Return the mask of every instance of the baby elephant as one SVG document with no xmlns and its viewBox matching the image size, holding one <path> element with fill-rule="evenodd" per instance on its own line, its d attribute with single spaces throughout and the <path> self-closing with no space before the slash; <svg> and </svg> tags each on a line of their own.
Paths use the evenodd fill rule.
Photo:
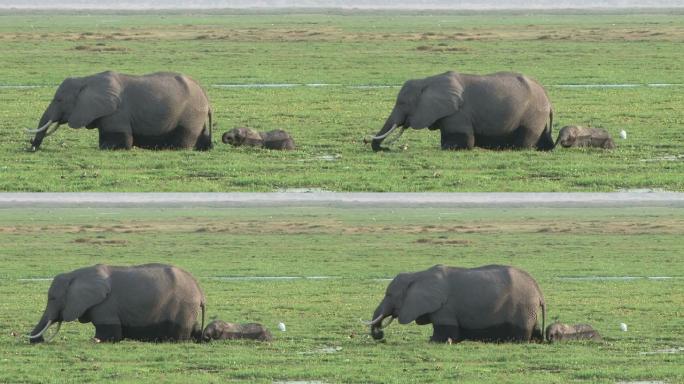
<svg viewBox="0 0 684 384">
<path fill-rule="evenodd" d="M 248 323 L 244 324 L 230 323 L 220 320 L 216 320 L 208 324 L 203 333 L 203 337 L 205 341 L 218 340 L 247 339 L 262 341 L 271 341 L 273 338 L 271 332 L 261 324 L 257 323 Z"/>
<path fill-rule="evenodd" d="M 250 128 L 244 127 L 238 127 L 224 133 L 222 137 L 223 143 L 230 144 L 234 146 L 239 146 L 244 145 L 269 149 L 282 150 L 294 150 L 295 146 L 294 141 L 290 135 L 285 131 L 279 129 L 266 132 L 259 132 Z"/>
<path fill-rule="evenodd" d="M 586 340 L 599 341 L 603 339 L 598 332 L 591 326 L 587 324 L 577 324 L 571 325 L 557 322 L 548 326 L 546 330 L 546 337 L 549 342 L 565 341 L 570 340 Z"/>
<path fill-rule="evenodd" d="M 605 129 L 597 128 L 592 128 L 572 125 L 561 127 L 556 143 L 564 147 L 593 147 L 607 149 L 614 149 L 615 145 L 609 133 Z"/>
</svg>

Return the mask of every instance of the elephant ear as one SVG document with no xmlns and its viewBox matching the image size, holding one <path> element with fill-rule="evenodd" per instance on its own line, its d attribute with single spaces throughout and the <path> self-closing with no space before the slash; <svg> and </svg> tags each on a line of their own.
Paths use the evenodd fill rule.
<svg viewBox="0 0 684 384">
<path fill-rule="evenodd" d="M 85 85 L 81 88 L 68 121 L 68 125 L 73 128 L 85 127 L 98 118 L 111 114 L 116 111 L 120 103 L 121 86 L 116 75 L 112 72 L 105 72 L 86 78 Z"/>
<path fill-rule="evenodd" d="M 427 279 L 424 278 L 414 281 L 407 289 L 406 295 L 398 315 L 399 322 L 402 324 L 407 324 L 426 314 L 434 312 L 441 308 L 447 300 L 447 296 L 442 283 L 439 278 L 435 279 L 431 277 Z"/>
<path fill-rule="evenodd" d="M 84 269 L 83 272 L 78 274 L 72 279 L 67 291 L 65 307 L 62 312 L 62 321 L 72 321 L 82 316 L 89 308 L 100 303 L 106 299 L 111 290 L 110 282 L 106 274 L 99 267 Z"/>
<path fill-rule="evenodd" d="M 455 73 L 448 73 L 428 79 L 427 83 L 419 96 L 415 109 L 411 115 L 409 122 L 410 126 L 416 129 L 426 128 L 431 126 L 438 120 L 444 117 L 452 114 L 458 111 L 463 101 L 462 97 L 463 87 L 459 78 Z"/>
</svg>

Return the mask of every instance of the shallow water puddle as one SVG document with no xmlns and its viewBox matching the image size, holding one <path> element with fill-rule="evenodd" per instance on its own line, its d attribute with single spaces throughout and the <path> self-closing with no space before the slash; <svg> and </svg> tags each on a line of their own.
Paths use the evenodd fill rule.
<svg viewBox="0 0 684 384">
<path fill-rule="evenodd" d="M 319 280 L 336 279 L 336 277 L 328 276 L 207 276 L 202 279 L 225 281 L 259 281 L 270 280 L 281 281 L 300 280 L 298 279 L 307 280 Z M 52 281 L 54 278 L 21 278 L 16 281 L 25 282 L 35 282 Z"/>
<path fill-rule="evenodd" d="M 326 347 L 319 348 L 311 351 L 298 352 L 298 354 L 306 355 L 307 354 L 329 354 L 336 353 L 342 350 L 342 347 L 339 346 L 335 347 L 326 346 Z"/>
<path fill-rule="evenodd" d="M 684 352 L 684 347 L 674 347 L 670 348 L 668 348 L 652 351 L 642 352 L 638 353 L 641 355 L 645 355 L 666 354 L 676 354 L 682 352 Z"/>
<path fill-rule="evenodd" d="M 641 162 L 650 162 L 671 161 L 684 161 L 684 155 L 665 155 L 667 156 L 656 157 L 654 158 L 640 159 Z"/>
<path fill-rule="evenodd" d="M 202 278 L 207 280 L 230 281 L 267 281 L 265 280 L 278 281 L 307 280 L 326 280 L 339 279 L 339 277 L 333 276 L 207 276 Z M 680 279 L 683 277 L 661 276 L 578 276 L 576 277 L 556 277 L 557 280 L 572 281 L 631 281 L 644 279 L 649 280 L 656 280 L 660 281 L 665 280 Z M 34 282 L 51 281 L 53 278 L 21 278 L 16 281 L 25 282 Z M 368 280 L 379 282 L 385 282 L 392 281 L 394 278 L 373 278 Z"/>
<path fill-rule="evenodd" d="M 373 89 L 400 88 L 402 85 L 376 85 L 370 84 L 350 85 L 330 83 L 248 83 L 246 84 L 212 84 L 211 87 L 222 88 L 279 88 L 302 87 L 344 87 L 354 89 Z M 643 84 L 635 83 L 626 83 L 624 84 L 553 84 L 547 86 L 551 87 L 568 88 L 626 88 L 649 87 L 675 87 L 684 85 L 680 83 L 647 83 Z"/>
<path fill-rule="evenodd" d="M 675 87 L 684 85 L 680 83 L 649 83 L 643 84 L 633 83 L 631 84 L 628 83 L 624 84 L 568 84 L 546 85 L 550 87 L 569 88 L 627 88 L 650 87 Z"/>
<path fill-rule="evenodd" d="M 403 85 L 384 85 L 364 84 L 354 85 L 331 83 L 251 83 L 239 84 L 220 83 L 209 85 L 215 88 L 282 88 L 305 87 L 343 87 L 353 89 L 376 89 L 399 88 Z M 649 87 L 675 87 L 684 86 L 684 83 L 647 83 L 643 84 L 633 83 L 626 83 L 624 84 L 555 84 L 545 85 L 548 87 L 571 88 L 626 88 Z M 59 84 L 41 85 L 9 84 L 0 85 L 0 89 L 25 89 L 55 87 Z"/>
<path fill-rule="evenodd" d="M 333 279 L 336 277 L 326 276 L 216 276 L 214 277 L 204 277 L 207 279 L 225 281 L 244 281 L 267 280 L 296 280 L 300 279 L 311 280 L 320 280 Z"/>
<path fill-rule="evenodd" d="M 660 276 L 578 276 L 576 277 L 557 277 L 556 279 L 560 280 L 571 281 L 627 281 L 644 279 L 653 280 L 661 280 L 678 279 L 682 277 Z"/>
<path fill-rule="evenodd" d="M 329 190 L 318 188 L 286 188 L 284 189 L 276 189 L 275 192 L 286 193 L 313 193 L 330 192 L 334 192 Z"/>
<path fill-rule="evenodd" d="M 274 381 L 273 384 L 326 384 L 326 382 L 320 381 Z"/>
<path fill-rule="evenodd" d="M 31 89 L 36 88 L 53 87 L 50 85 L 0 85 L 0 89 Z"/>
<path fill-rule="evenodd" d="M 302 159 L 296 160 L 300 162 L 315 161 L 336 161 L 342 158 L 343 157 L 339 154 L 327 154 L 325 155 L 321 155 L 306 159 Z"/>
<path fill-rule="evenodd" d="M 218 88 L 288 88 L 293 87 L 306 86 L 304 84 L 288 83 L 265 83 L 261 84 L 255 83 L 253 84 L 212 84 L 211 87 Z"/>
</svg>

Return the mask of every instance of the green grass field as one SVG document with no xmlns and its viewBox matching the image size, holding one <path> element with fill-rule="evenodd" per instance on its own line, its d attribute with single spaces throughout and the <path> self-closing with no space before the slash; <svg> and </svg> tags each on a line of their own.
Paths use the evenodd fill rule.
<svg viewBox="0 0 684 384">
<path fill-rule="evenodd" d="M 593 209 L 474 209 L 428 208 L 374 209 L 294 208 L 274 209 L 244 208 L 216 209 L 1 209 L 0 214 L 0 351 L 0 382 L 101 382 L 110 378 L 122 382 L 244 382 L 309 381 L 331 383 L 458 382 L 554 383 L 583 382 L 609 383 L 649 380 L 675 383 L 684 381 L 683 264 L 684 212 L 680 209 L 651 208 Z M 156 262 L 170 263 L 186 269 L 198 278 L 208 300 L 208 316 L 236 322 L 260 321 L 272 330 L 276 339 L 272 343 L 235 342 L 155 344 L 126 341 L 116 344 L 92 344 L 94 329 L 91 324 L 66 323 L 53 343 L 32 346 L 21 336 L 32 329 L 44 309 L 49 276 L 99 262 L 122 265 Z M 368 319 L 382 297 L 389 279 L 399 272 L 420 270 L 439 263 L 469 267 L 493 263 L 516 265 L 530 272 L 540 284 L 547 302 L 547 324 L 556 318 L 567 323 L 590 323 L 605 337 L 601 343 L 577 342 L 561 344 L 488 344 L 469 342 L 449 346 L 428 343 L 431 327 L 393 324 L 386 331 L 385 343 L 372 340 L 358 318 Z M 234 278 L 270 276 L 300 278 L 255 280 Z M 278 321 L 288 325 L 285 333 L 276 330 Z M 621 322 L 629 324 L 627 333 L 618 329 Z M 594 276 L 614 279 L 581 279 Z"/>
<path fill-rule="evenodd" d="M 0 82 L 0 191 L 268 191 L 305 188 L 338 191 L 608 191 L 643 188 L 684 191 L 684 111 L 684 56 L 680 50 L 684 39 L 684 11 L 583 13 L 579 12 L 439 13 L 363 12 L 321 11 L 317 13 L 270 13 L 228 12 L 106 13 L 0 12 L 0 42 L 3 47 Z M 555 108 L 555 132 L 567 123 L 604 127 L 616 137 L 623 128 L 629 135 L 614 151 L 558 149 L 552 152 L 475 150 L 466 152 L 440 152 L 438 132 L 414 131 L 406 133 L 391 153 L 373 153 L 362 138 L 379 130 L 392 107 L 399 88 L 368 88 L 363 86 L 398 86 L 408 79 L 432 75 L 450 70 L 476 74 L 510 70 L 532 75 L 546 86 Z M 38 153 L 27 153 L 29 135 L 22 131 L 35 127 L 57 86 L 65 77 L 87 75 L 106 70 L 140 74 L 162 70 L 181 71 L 199 80 L 207 89 L 215 111 L 214 150 L 207 153 L 135 150 L 128 152 L 99 151 L 95 131 L 62 129 L 47 139 Z M 284 128 L 294 136 L 300 150 L 288 154 L 230 147 L 219 142 L 221 133 L 240 124 L 264 130 Z M 222 84 L 282 84 L 335 84 L 323 87 L 253 88 L 217 87 Z M 640 84 L 636 87 L 567 88 L 573 84 Z M 38 88 L 16 88 L 27 84 Z M 655 83 L 675 86 L 646 86 Z"/>
</svg>

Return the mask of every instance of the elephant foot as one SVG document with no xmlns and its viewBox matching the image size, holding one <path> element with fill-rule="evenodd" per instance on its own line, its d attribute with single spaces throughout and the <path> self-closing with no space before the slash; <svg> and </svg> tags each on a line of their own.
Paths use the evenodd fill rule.
<svg viewBox="0 0 684 384">
<path fill-rule="evenodd" d="M 460 133 L 446 133 L 442 132 L 441 137 L 441 149 L 446 150 L 452 150 L 471 149 L 474 147 L 475 141 L 474 135 L 470 134 Z"/>
<path fill-rule="evenodd" d="M 195 144 L 194 149 L 200 151 L 207 151 L 212 149 L 213 148 L 213 144 L 210 136 L 202 134 L 198 138 L 196 143 Z"/>
<path fill-rule="evenodd" d="M 113 325 L 108 325 L 96 324 L 96 333 L 92 341 L 97 343 L 104 342 L 119 342 L 122 338 L 122 330 L 121 326 L 117 324 Z"/>
<path fill-rule="evenodd" d="M 192 335 L 193 329 L 183 324 L 179 324 L 171 321 L 163 321 L 163 322 L 151 324 L 144 326 L 126 326 L 122 328 L 122 334 L 124 338 L 142 341 L 160 342 L 165 341 L 171 341 L 188 340 L 192 339 Z"/>
<path fill-rule="evenodd" d="M 130 134 L 121 132 L 100 132 L 99 137 L 99 148 L 103 150 L 128 150 L 132 148 L 133 142 L 133 138 Z"/>
<path fill-rule="evenodd" d="M 448 325 L 437 325 L 433 324 L 433 334 L 430 339 L 431 342 L 442 343 L 450 343 L 448 344 L 456 343 L 460 341 L 459 335 L 460 333 L 458 326 Z"/>
</svg>

